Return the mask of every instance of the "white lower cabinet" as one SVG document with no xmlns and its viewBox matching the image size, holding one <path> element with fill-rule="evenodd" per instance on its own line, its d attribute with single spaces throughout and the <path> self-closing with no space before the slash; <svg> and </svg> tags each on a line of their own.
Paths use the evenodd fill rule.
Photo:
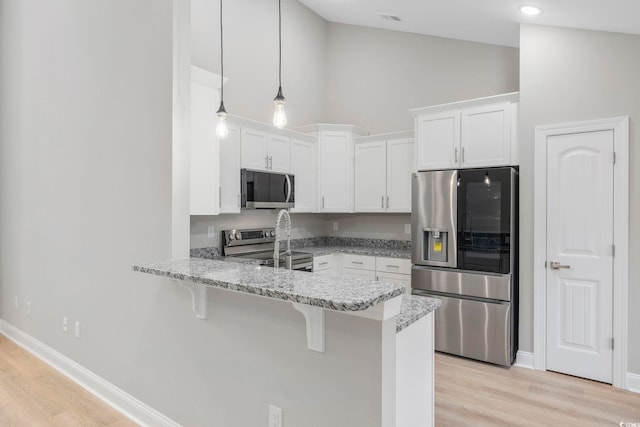
<svg viewBox="0 0 640 427">
<path fill-rule="evenodd" d="M 328 254 L 330 255 L 313 256 L 313 273 L 327 275 L 337 275 L 337 271 L 336 264 L 335 260 L 336 256 L 335 254 Z"/>
<path fill-rule="evenodd" d="M 379 281 L 403 285 L 407 294 L 411 294 L 411 261 L 408 259 L 349 254 L 337 254 L 327 255 L 314 257 L 314 273 L 325 274 L 332 274 L 346 277 L 361 278 L 375 281 Z"/>
</svg>

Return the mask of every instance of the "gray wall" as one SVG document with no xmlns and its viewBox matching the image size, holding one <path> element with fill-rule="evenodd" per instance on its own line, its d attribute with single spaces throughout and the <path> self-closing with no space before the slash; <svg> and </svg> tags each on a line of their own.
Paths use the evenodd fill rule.
<svg viewBox="0 0 640 427">
<path fill-rule="evenodd" d="M 332 123 L 354 123 L 364 127 L 372 133 L 390 132 L 413 128 L 413 122 L 408 109 L 510 92 L 518 91 L 518 49 L 513 48 L 341 24 L 328 23 L 326 75 L 326 100 L 327 122 Z"/>
<path fill-rule="evenodd" d="M 636 196 L 640 190 L 640 152 L 637 148 L 640 140 L 637 124 L 640 118 L 640 36 L 525 25 L 521 29 L 520 117 L 521 169 L 521 307 L 520 346 L 522 350 L 531 351 L 533 346 L 533 282 L 533 182 L 534 126 L 541 125 L 629 115 L 631 119 L 630 138 L 630 183 L 629 314 L 629 371 L 640 373 L 640 336 L 633 325 L 640 325 L 640 313 L 637 309 L 640 298 L 640 265 L 635 262 L 640 256 L 640 199 Z"/>
<path fill-rule="evenodd" d="M 271 122 L 274 108 L 273 101 L 278 88 L 278 1 L 232 0 L 223 3 L 224 49 L 224 73 L 229 79 L 224 92 L 226 110 L 230 113 L 267 123 Z M 287 99 L 288 128 L 325 121 L 324 95 L 325 91 L 325 65 L 326 21 L 295 0 L 283 0 L 282 5 L 282 81 L 284 95 Z M 192 0 L 192 64 L 216 73 L 220 72 L 219 15 L 219 2 L 206 0 Z"/>
</svg>

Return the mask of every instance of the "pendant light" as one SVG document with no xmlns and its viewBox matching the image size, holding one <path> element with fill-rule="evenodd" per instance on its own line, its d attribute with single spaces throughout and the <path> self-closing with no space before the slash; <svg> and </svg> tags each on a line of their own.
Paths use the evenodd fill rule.
<svg viewBox="0 0 640 427">
<path fill-rule="evenodd" d="M 281 28 L 281 0 L 278 0 L 278 7 L 279 29 L 279 85 L 276 97 L 274 99 L 275 109 L 273 119 L 273 124 L 276 128 L 280 129 L 284 128 L 287 124 L 287 119 L 284 104 L 285 106 L 285 99 L 282 93 L 281 77 L 282 65 L 282 57 Z"/>
<path fill-rule="evenodd" d="M 220 61 L 221 65 L 220 82 L 220 87 L 221 99 L 220 103 L 219 108 L 216 113 L 218 117 L 216 128 L 216 133 L 217 137 L 221 139 L 225 138 L 228 134 L 228 129 L 226 119 L 227 114 L 226 110 L 224 106 L 224 85 L 223 47 L 223 37 L 222 4 L 222 0 L 220 0 Z"/>
</svg>

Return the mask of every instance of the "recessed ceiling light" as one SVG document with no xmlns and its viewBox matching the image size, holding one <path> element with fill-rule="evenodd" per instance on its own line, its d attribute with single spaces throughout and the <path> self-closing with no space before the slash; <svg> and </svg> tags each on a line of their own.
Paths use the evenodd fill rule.
<svg viewBox="0 0 640 427">
<path fill-rule="evenodd" d="M 392 21 L 397 22 L 401 22 L 402 20 L 398 16 L 390 14 L 382 13 L 377 13 L 378 17 L 379 16 L 383 19 Z"/>
<path fill-rule="evenodd" d="M 536 6 L 529 5 L 525 5 L 520 7 L 520 11 L 525 15 L 530 16 L 534 16 L 538 15 L 542 13 L 542 9 Z"/>
</svg>

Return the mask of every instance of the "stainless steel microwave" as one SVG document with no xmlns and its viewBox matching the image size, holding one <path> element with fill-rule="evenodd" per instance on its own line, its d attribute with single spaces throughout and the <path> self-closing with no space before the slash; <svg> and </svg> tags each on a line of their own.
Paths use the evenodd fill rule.
<svg viewBox="0 0 640 427">
<path fill-rule="evenodd" d="M 295 184 L 294 175 L 290 174 L 278 173 L 245 169 L 241 169 L 241 207 L 247 209 L 276 208 L 291 208 L 295 206 Z"/>
</svg>

